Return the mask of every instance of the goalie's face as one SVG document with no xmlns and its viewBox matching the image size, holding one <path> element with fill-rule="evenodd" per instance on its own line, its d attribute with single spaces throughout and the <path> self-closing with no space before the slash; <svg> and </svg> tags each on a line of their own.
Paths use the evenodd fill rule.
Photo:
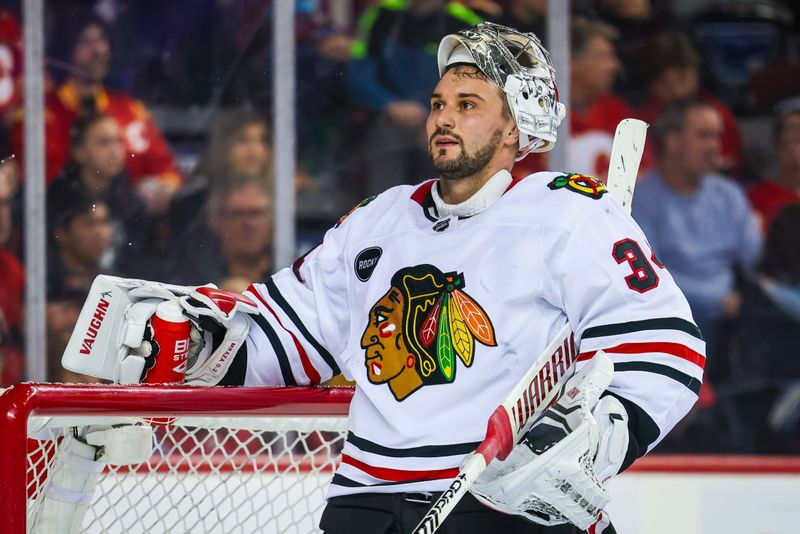
<svg viewBox="0 0 800 534">
<path fill-rule="evenodd" d="M 456 179 L 479 175 L 490 169 L 494 172 L 506 166 L 505 160 L 510 158 L 511 163 L 516 152 L 519 138 L 513 119 L 507 109 L 504 95 L 498 86 L 484 76 L 475 66 L 457 66 L 446 71 L 437 85 L 431 98 L 431 109 L 426 125 L 430 153 L 434 167 L 444 179 Z"/>
</svg>

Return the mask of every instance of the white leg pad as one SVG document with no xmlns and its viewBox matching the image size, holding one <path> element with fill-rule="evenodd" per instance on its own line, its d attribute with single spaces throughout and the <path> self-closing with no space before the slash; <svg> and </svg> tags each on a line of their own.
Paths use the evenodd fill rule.
<svg viewBox="0 0 800 534">
<path fill-rule="evenodd" d="M 71 434 L 65 436 L 59 448 L 58 456 L 50 470 L 47 484 L 39 497 L 42 501 L 31 521 L 29 534 L 74 534 L 80 532 L 84 514 L 92 498 L 100 474 L 105 466 L 104 462 L 95 459 L 98 447 L 84 443 L 76 439 Z"/>
</svg>

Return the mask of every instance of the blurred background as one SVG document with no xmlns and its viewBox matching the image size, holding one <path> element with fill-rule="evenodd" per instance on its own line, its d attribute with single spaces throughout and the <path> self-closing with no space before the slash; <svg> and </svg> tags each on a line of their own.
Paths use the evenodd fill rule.
<svg viewBox="0 0 800 534">
<path fill-rule="evenodd" d="M 651 124 L 633 212 L 656 252 L 685 292 L 708 343 L 706 378 L 697 406 L 656 452 L 800 454 L 800 156 L 800 6 L 794 1 L 532 0 L 304 0 L 281 2 L 262 0 L 161 0 L 1 1 L 0 10 L 0 387 L 24 380 L 83 381 L 58 363 L 92 279 L 102 273 L 187 284 L 212 283 L 237 292 L 284 266 L 319 242 L 327 229 L 360 200 L 398 184 L 434 178 L 425 147 L 424 125 L 430 93 L 438 79 L 435 51 L 442 36 L 486 20 L 537 33 L 554 56 L 568 114 L 556 153 L 528 157 L 512 170 L 518 177 L 549 168 L 605 177 L 615 126 L 624 117 L 639 117 Z"/>
</svg>

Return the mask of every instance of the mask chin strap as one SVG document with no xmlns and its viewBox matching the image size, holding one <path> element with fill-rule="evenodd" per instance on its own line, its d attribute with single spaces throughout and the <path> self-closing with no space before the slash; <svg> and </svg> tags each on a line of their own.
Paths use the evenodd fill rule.
<svg viewBox="0 0 800 534">
<path fill-rule="evenodd" d="M 523 137 L 529 139 L 526 145 L 525 145 L 516 153 L 515 161 L 519 161 L 523 159 L 530 153 L 535 151 L 544 145 L 545 141 L 541 139 L 537 138 L 531 138 L 526 134 L 520 133 L 520 146 L 524 142 Z"/>
</svg>

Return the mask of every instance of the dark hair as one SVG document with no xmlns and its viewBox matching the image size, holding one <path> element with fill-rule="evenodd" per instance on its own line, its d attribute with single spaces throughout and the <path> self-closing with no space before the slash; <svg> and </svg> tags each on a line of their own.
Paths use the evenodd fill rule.
<svg viewBox="0 0 800 534">
<path fill-rule="evenodd" d="M 800 283 L 800 203 L 793 203 L 784 208 L 771 223 L 767 231 L 762 258 L 759 269 L 761 273 L 777 281 L 789 283 Z"/>
<path fill-rule="evenodd" d="M 709 104 L 696 98 L 691 99 L 681 100 L 668 105 L 661 112 L 652 128 L 652 139 L 656 149 L 660 154 L 663 150 L 665 141 L 667 136 L 673 133 L 680 132 L 684 129 L 687 117 L 690 111 L 699 107 L 714 109 Z"/>
<path fill-rule="evenodd" d="M 619 33 L 617 29 L 610 25 L 599 20 L 590 19 L 583 17 L 573 17 L 570 27 L 570 51 L 573 56 L 578 56 L 584 52 L 590 40 L 596 37 L 600 37 L 612 42 L 615 42 L 619 37 Z"/>
<path fill-rule="evenodd" d="M 643 48 L 641 54 L 641 61 L 646 82 L 651 83 L 657 79 L 666 71 L 671 68 L 690 69 L 697 70 L 700 65 L 700 57 L 689 38 L 680 32 L 662 32 L 651 38 Z"/>
<path fill-rule="evenodd" d="M 49 194 L 47 200 L 47 225 L 51 232 L 57 228 L 69 226 L 76 217 L 90 212 L 94 210 L 98 204 L 108 205 L 105 200 L 93 198 L 77 184 L 71 185 L 60 189 L 58 195 Z"/>
<path fill-rule="evenodd" d="M 105 37 L 111 42 L 111 32 L 105 21 L 98 17 L 91 6 L 85 5 L 70 5 L 55 10 L 56 14 L 52 27 L 52 32 L 48 39 L 47 46 L 48 57 L 56 60 L 63 65 L 51 65 L 55 71 L 56 78 L 59 82 L 66 77 L 63 69 L 72 62 L 72 57 L 75 47 L 82 32 L 89 26 L 97 26 L 102 30 Z"/>
<path fill-rule="evenodd" d="M 103 120 L 113 118 L 109 115 L 104 113 L 94 112 L 86 112 L 79 115 L 73 122 L 70 128 L 69 134 L 70 146 L 73 149 L 83 144 L 86 138 L 88 131 L 96 124 Z"/>
</svg>

